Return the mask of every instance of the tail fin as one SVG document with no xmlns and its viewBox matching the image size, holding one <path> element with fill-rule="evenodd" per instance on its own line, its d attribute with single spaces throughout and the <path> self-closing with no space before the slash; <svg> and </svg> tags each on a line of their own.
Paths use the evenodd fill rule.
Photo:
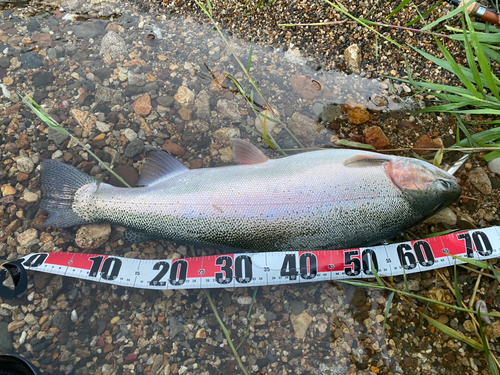
<svg viewBox="0 0 500 375">
<path fill-rule="evenodd" d="M 83 218 L 79 216 L 73 211 L 72 206 L 75 194 L 81 187 L 87 184 L 96 182 L 96 180 L 72 166 L 53 160 L 42 160 L 41 169 L 41 183 L 42 197 L 39 207 L 49 212 L 48 218 L 40 225 L 45 227 L 52 226 L 60 228 L 90 223 L 88 218 Z"/>
</svg>

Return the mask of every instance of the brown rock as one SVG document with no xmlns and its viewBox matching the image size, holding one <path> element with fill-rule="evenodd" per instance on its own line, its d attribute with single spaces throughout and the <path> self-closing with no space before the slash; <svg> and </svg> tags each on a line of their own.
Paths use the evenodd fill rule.
<svg viewBox="0 0 500 375">
<path fill-rule="evenodd" d="M 348 114 L 349 122 L 356 125 L 365 123 L 371 119 L 371 115 L 363 104 L 358 103 L 351 99 L 346 101 L 344 106 Z"/>
<path fill-rule="evenodd" d="M 222 86 L 226 84 L 224 81 L 225 81 L 228 75 L 229 74 L 225 72 L 223 73 L 222 73 L 215 79 L 211 82 L 209 86 L 209 90 L 213 92 L 218 92 L 222 90 Z"/>
<path fill-rule="evenodd" d="M 21 320 L 17 321 L 12 321 L 8 326 L 8 332 L 12 332 L 19 328 L 23 327 L 25 325 L 25 321 L 24 320 Z"/>
<path fill-rule="evenodd" d="M 201 159 L 192 159 L 189 161 L 190 169 L 197 169 L 201 168 L 203 164 L 203 160 Z"/>
<path fill-rule="evenodd" d="M 15 142 L 15 145 L 20 149 L 28 149 L 30 145 L 30 142 L 26 133 L 21 133 L 19 137 Z"/>
<path fill-rule="evenodd" d="M 183 106 L 178 112 L 182 119 L 186 121 L 189 121 L 191 118 L 192 110 L 188 109 L 184 107 Z"/>
<path fill-rule="evenodd" d="M 371 126 L 373 127 L 368 127 L 364 129 L 363 133 L 365 137 L 365 142 L 371 145 L 377 149 L 381 149 L 389 147 L 391 144 L 389 140 L 381 128 L 377 126 Z"/>
<path fill-rule="evenodd" d="M 415 152 L 420 155 L 427 155 L 432 153 L 436 151 L 437 150 L 418 150 L 418 148 L 434 148 L 434 149 L 438 148 L 438 149 L 443 147 L 443 144 L 438 139 L 434 140 L 429 137 L 428 135 L 424 134 L 414 143 Z"/>
<path fill-rule="evenodd" d="M 18 112 L 21 109 L 22 105 L 21 103 L 17 103 L 19 104 L 12 105 L 6 109 L 2 112 L 2 117 L 7 117 Z"/>
<path fill-rule="evenodd" d="M 185 150 L 179 145 L 175 143 L 170 140 L 166 140 L 163 146 L 163 149 L 179 157 L 181 157 L 185 154 Z"/>
<path fill-rule="evenodd" d="M 50 34 L 46 33 L 37 33 L 32 36 L 32 41 L 39 46 L 43 46 L 47 47 L 51 46 L 52 41 L 51 36 Z"/>
<path fill-rule="evenodd" d="M 20 182 L 27 180 L 29 177 L 29 175 L 25 173 L 21 172 L 18 172 L 16 175 L 16 179 L 19 183 Z"/>
<path fill-rule="evenodd" d="M 290 83 L 295 91 L 299 94 L 306 99 L 313 99 L 321 95 L 321 84 L 317 81 L 308 76 L 298 75 L 293 75 L 290 79 Z"/>
<path fill-rule="evenodd" d="M 77 122 L 85 131 L 90 132 L 94 130 L 96 126 L 97 119 L 95 115 L 91 114 L 88 117 L 86 121 L 84 120 L 87 116 L 88 112 L 85 112 L 77 109 L 73 109 L 69 112 L 72 116 Z"/>
<path fill-rule="evenodd" d="M 151 103 L 151 99 L 149 94 L 145 94 L 140 98 L 135 101 L 132 106 L 136 114 L 143 116 L 146 116 L 150 114 L 152 108 Z"/>
<path fill-rule="evenodd" d="M 16 194 L 16 189 L 10 185 L 6 184 L 4 184 L 1 188 L 2 196 L 7 196 Z"/>
<path fill-rule="evenodd" d="M 347 65 L 351 68 L 352 71 L 358 74 L 362 73 L 361 72 L 361 64 L 362 60 L 361 51 L 357 44 L 354 44 L 350 46 L 344 51 L 344 56 L 346 60 Z"/>
<path fill-rule="evenodd" d="M 304 338 L 307 331 L 313 320 L 312 317 L 305 311 L 298 315 L 291 315 L 290 318 L 295 334 L 298 339 L 302 339 Z"/>
<path fill-rule="evenodd" d="M 91 224 L 82 226 L 77 232 L 75 240 L 76 245 L 83 249 L 87 249 L 91 250 L 96 249 L 107 241 L 111 233 L 111 226 L 108 224 Z"/>
<path fill-rule="evenodd" d="M 105 346 L 103 350 L 103 353 L 106 354 L 114 350 L 114 346 L 111 344 L 109 344 Z"/>
</svg>

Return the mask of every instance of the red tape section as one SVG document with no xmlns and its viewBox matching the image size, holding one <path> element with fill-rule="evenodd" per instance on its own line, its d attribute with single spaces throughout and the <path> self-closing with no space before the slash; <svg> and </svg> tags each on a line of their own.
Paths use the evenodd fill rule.
<svg viewBox="0 0 500 375">
<path fill-rule="evenodd" d="M 75 253 L 42 253 L 30 254 L 20 261 L 26 269 L 128 287 L 152 289 L 176 289 L 201 288 L 241 287 L 298 283 L 374 277 L 372 266 L 376 268 L 379 276 L 394 276 L 436 269 L 454 265 L 455 259 L 449 255 L 480 260 L 500 257 L 500 227 L 459 232 L 428 239 L 359 249 L 231 254 L 172 260 L 143 260 L 103 255 Z M 464 263 L 457 260 L 457 264 Z"/>
</svg>

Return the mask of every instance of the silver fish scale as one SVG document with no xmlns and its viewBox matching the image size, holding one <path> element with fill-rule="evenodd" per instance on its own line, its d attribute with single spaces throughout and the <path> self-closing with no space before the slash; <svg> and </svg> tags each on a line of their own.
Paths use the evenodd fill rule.
<svg viewBox="0 0 500 375">
<path fill-rule="evenodd" d="M 175 241 L 219 245 L 256 251 L 274 251 L 329 248 L 336 249 L 363 246 L 376 243 L 392 237 L 415 222 L 422 214 L 415 211 L 408 199 L 392 182 L 381 164 L 359 167 L 345 167 L 341 161 L 364 152 L 348 150 L 332 150 L 305 153 L 260 164 L 191 170 L 147 187 L 130 189 L 101 184 L 96 193 L 95 183 L 84 186 L 76 194 L 73 209 L 76 215 L 97 221 L 108 221 L 156 236 Z"/>
</svg>

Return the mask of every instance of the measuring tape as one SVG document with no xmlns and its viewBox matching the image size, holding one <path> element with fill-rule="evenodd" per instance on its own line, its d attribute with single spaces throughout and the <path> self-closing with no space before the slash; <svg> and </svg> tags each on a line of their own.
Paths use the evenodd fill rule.
<svg viewBox="0 0 500 375">
<path fill-rule="evenodd" d="M 425 271 L 464 263 L 450 256 L 482 260 L 500 257 L 500 227 L 491 227 L 487 229 L 464 231 L 432 238 L 394 244 L 343 250 L 298 251 L 259 253 L 239 253 L 170 260 L 150 260 L 134 259 L 105 255 L 77 253 L 33 253 L 13 262 L 5 263 L 0 273 L 0 297 L 13 298 L 27 288 L 27 270 L 37 271 L 127 287 L 162 290 L 173 289 L 247 287 L 349 279 L 374 278 L 373 266 L 377 270 L 378 276 L 394 276 Z M 8 273 L 12 278 L 16 287 L 4 286 Z"/>
</svg>

